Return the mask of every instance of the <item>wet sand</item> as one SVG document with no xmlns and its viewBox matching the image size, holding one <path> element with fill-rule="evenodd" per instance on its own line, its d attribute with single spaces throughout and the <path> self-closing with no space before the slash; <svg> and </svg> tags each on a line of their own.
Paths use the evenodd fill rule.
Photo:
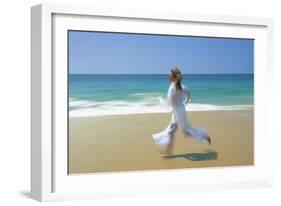
<svg viewBox="0 0 281 206">
<path fill-rule="evenodd" d="M 141 114 L 89 117 L 69 118 L 69 174 L 105 172 L 169 169 L 226 166 L 254 165 L 253 110 L 242 110 L 240 111 L 216 111 L 188 112 L 188 118 L 194 126 L 203 127 L 211 134 L 212 144 L 198 144 L 194 139 L 185 137 L 180 130 L 176 130 L 175 137 L 174 152 L 172 156 L 165 158 L 161 155 L 152 138 L 151 134 L 162 131 L 168 124 L 172 113 L 161 113 Z"/>
</svg>

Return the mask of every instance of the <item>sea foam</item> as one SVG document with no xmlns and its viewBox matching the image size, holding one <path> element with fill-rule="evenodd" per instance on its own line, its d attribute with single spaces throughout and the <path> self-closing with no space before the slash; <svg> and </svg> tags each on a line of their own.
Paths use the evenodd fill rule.
<svg viewBox="0 0 281 206">
<path fill-rule="evenodd" d="M 161 97 L 156 98 L 150 98 L 145 101 L 141 101 L 133 102 L 118 100 L 120 101 L 108 101 L 100 102 L 80 100 L 75 100 L 69 101 L 69 117 L 77 117 L 94 116 L 117 115 L 137 114 L 148 113 L 167 113 L 172 111 L 172 108 L 167 105 L 166 101 Z M 254 105 L 221 105 L 205 104 L 193 103 L 189 103 L 185 106 L 187 111 L 207 111 L 230 110 L 245 110 L 252 109 Z"/>
</svg>

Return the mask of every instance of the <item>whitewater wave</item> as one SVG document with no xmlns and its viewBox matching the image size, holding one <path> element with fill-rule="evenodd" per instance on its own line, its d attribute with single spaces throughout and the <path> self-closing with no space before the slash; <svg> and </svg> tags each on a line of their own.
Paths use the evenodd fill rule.
<svg viewBox="0 0 281 206">
<path fill-rule="evenodd" d="M 134 102 L 124 101 L 120 100 L 116 101 L 106 101 L 102 102 L 81 100 L 74 99 L 70 99 L 69 104 L 69 117 L 77 117 L 94 116 L 117 115 L 135 114 L 148 113 L 167 113 L 173 110 L 167 105 L 166 100 L 161 97 L 156 98 L 149 98 L 145 100 Z M 208 104 L 190 103 L 186 105 L 186 111 L 206 111 L 229 110 L 245 110 L 252 109 L 254 105 L 218 105 Z"/>
</svg>

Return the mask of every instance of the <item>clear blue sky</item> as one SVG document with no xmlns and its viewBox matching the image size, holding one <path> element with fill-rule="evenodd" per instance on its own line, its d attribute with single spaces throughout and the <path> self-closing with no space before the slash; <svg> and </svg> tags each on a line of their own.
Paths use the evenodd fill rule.
<svg viewBox="0 0 281 206">
<path fill-rule="evenodd" d="M 214 38 L 195 37 L 185 36 L 152 35 L 96 32 L 87 32 L 69 31 L 69 73 L 106 74 L 167 74 L 173 65 L 180 68 L 182 72 L 187 74 L 192 73 L 253 73 L 254 61 L 254 40 L 238 39 Z"/>
</svg>

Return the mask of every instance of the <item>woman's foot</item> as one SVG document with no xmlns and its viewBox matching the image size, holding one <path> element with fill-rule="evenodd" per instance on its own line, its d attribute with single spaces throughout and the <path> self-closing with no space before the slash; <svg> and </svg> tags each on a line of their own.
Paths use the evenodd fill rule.
<svg viewBox="0 0 281 206">
<path fill-rule="evenodd" d="M 211 145 L 211 139 L 209 135 L 207 139 L 209 145 Z"/>
<path fill-rule="evenodd" d="M 172 151 L 171 148 L 167 147 L 169 148 L 165 148 L 165 149 L 160 151 L 161 154 L 165 156 L 169 156 L 172 155 Z"/>
</svg>

